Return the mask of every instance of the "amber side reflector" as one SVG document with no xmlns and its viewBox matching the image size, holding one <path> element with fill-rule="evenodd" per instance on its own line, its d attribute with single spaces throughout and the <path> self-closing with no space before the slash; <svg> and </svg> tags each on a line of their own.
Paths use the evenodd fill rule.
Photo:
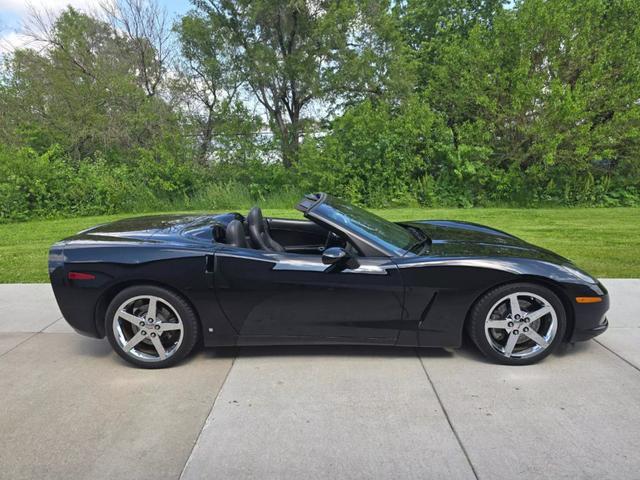
<svg viewBox="0 0 640 480">
<path fill-rule="evenodd" d="M 579 303 L 585 304 L 592 303 L 597 303 L 602 302 L 602 297 L 576 297 L 576 302 Z"/>
<path fill-rule="evenodd" d="M 68 279 L 71 280 L 93 280 L 96 278 L 95 275 L 87 273 L 77 272 L 69 272 L 68 275 Z"/>
</svg>

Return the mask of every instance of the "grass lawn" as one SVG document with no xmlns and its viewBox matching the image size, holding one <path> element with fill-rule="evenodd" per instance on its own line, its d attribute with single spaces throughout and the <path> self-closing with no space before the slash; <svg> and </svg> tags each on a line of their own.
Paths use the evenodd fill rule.
<svg viewBox="0 0 640 480">
<path fill-rule="evenodd" d="M 400 209 L 375 210 L 378 214 L 390 220 L 427 219 L 454 219 L 470 221 L 488 225 L 516 235 L 531 243 L 548 248 L 572 260 L 579 266 L 596 276 L 608 278 L 640 277 L 640 208 L 612 208 L 592 209 L 574 208 L 552 209 L 425 209 L 408 208 Z M 47 282 L 47 254 L 49 246 L 56 241 L 88 227 L 132 215 L 118 215 L 28 222 L 0 225 L 0 283 L 16 283 Z M 265 210 L 265 215 L 281 217 L 300 217 L 300 213 L 294 210 Z"/>
</svg>

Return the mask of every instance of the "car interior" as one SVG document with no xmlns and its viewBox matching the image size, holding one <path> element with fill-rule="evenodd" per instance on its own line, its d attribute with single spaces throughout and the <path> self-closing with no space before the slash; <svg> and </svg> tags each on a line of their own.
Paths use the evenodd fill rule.
<svg viewBox="0 0 640 480">
<path fill-rule="evenodd" d="M 273 252 L 284 252 L 306 254 L 321 254 L 325 249 L 336 246 L 347 248 L 348 242 L 322 226 L 308 220 L 269 218 L 265 219 L 260 208 L 256 206 L 252 208 L 245 219 L 240 214 L 228 223 L 225 229 L 214 234 L 216 241 L 241 248 L 249 248 Z"/>
</svg>

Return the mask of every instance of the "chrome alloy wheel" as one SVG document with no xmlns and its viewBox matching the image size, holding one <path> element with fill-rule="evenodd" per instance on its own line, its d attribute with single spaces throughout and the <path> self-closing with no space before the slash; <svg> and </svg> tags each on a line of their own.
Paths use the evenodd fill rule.
<svg viewBox="0 0 640 480">
<path fill-rule="evenodd" d="M 523 291 L 510 294 L 500 299 L 491 307 L 485 321 L 485 335 L 492 348 L 501 355 L 507 358 L 525 359 L 534 356 L 547 349 L 555 338 L 558 328 L 558 318 L 555 310 L 549 301 L 539 295 Z"/>
<path fill-rule="evenodd" d="M 113 319 L 112 326 L 115 339 L 118 345 L 126 354 L 143 362 L 155 362 L 162 361 L 172 356 L 179 349 L 184 337 L 184 328 L 182 320 L 174 307 L 165 300 L 156 296 L 145 295 L 129 298 L 117 309 Z"/>
</svg>

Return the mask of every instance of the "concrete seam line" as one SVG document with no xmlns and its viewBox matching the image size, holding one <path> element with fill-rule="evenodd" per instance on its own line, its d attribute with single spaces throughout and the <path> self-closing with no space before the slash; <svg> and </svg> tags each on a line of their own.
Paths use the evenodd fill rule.
<svg viewBox="0 0 640 480">
<path fill-rule="evenodd" d="M 478 474 L 460 437 L 454 426 L 437 390 L 432 380 L 429 375 L 425 365 L 422 358 L 419 354 L 417 348 L 415 351 L 423 370 L 440 406 L 449 425 L 469 465 L 476 480 L 480 480 Z"/>
<path fill-rule="evenodd" d="M 640 368 L 613 350 L 596 339 L 593 341 L 609 352 L 636 370 L 640 372 Z"/>
<path fill-rule="evenodd" d="M 44 331 L 45 330 L 50 327 L 56 323 L 60 320 L 64 318 L 64 317 L 60 316 L 62 317 L 57 318 L 51 323 L 46 326 L 42 329 L 41 329 L 39 333 L 43 333 Z"/>
<path fill-rule="evenodd" d="M 34 332 L 26 338 L 5 352 L 0 355 L 0 358 L 6 355 L 14 350 L 41 332 Z"/>
<path fill-rule="evenodd" d="M 237 354 L 232 360 L 232 363 L 224 378 L 222 383 L 214 399 L 210 409 L 197 435 L 190 452 L 184 465 L 180 475 L 178 479 L 182 479 L 187 468 L 190 462 L 196 447 L 204 429 L 207 427 L 210 418 L 216 403 L 232 370 L 234 365 L 237 358 Z"/>
</svg>

